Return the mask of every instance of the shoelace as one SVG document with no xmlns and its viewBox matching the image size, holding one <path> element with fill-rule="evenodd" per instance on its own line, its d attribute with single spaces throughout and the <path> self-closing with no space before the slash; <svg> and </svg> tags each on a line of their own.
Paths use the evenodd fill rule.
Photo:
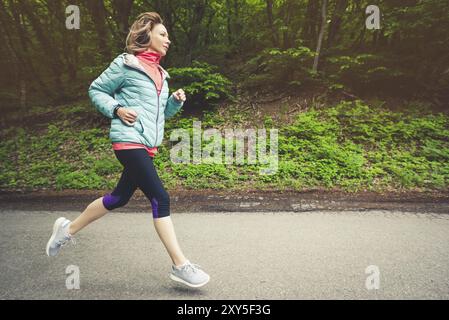
<svg viewBox="0 0 449 320">
<path fill-rule="evenodd" d="M 65 237 L 57 242 L 57 246 L 63 247 L 64 246 L 68 243 L 69 239 L 70 241 L 74 246 L 76 243 L 76 241 L 74 237 L 72 236 L 65 236 Z"/>
<path fill-rule="evenodd" d="M 198 272 L 198 269 L 201 269 L 201 266 L 197 264 L 189 263 L 185 266 L 181 268 L 183 269 L 187 269 L 186 270 L 190 268 L 194 273 Z"/>
</svg>

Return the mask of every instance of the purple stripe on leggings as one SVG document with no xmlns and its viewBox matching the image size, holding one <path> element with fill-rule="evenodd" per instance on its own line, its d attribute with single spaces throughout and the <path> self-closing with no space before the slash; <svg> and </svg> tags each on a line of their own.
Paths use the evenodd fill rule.
<svg viewBox="0 0 449 320">
<path fill-rule="evenodd" d="M 115 196 L 110 194 L 106 194 L 103 198 L 102 202 L 103 202 L 104 207 L 109 210 L 109 208 L 113 208 L 115 204 L 117 204 L 120 199 L 120 196 Z"/>
<path fill-rule="evenodd" d="M 153 218 L 158 218 L 159 216 L 158 207 L 158 203 L 157 199 L 153 197 L 152 199 L 151 197 L 151 202 L 153 214 Z"/>
</svg>

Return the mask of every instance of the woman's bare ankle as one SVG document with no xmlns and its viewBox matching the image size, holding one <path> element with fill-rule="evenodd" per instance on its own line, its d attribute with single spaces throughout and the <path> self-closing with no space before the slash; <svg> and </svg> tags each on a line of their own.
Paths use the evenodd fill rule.
<svg viewBox="0 0 449 320">
<path fill-rule="evenodd" d="M 177 260 L 176 263 L 173 264 L 177 267 L 180 267 L 184 265 L 188 262 L 188 259 L 180 259 L 182 260 Z"/>
<path fill-rule="evenodd" d="M 71 236 L 73 236 L 76 232 L 73 228 L 72 223 L 70 223 L 69 226 L 68 231 Z"/>
</svg>

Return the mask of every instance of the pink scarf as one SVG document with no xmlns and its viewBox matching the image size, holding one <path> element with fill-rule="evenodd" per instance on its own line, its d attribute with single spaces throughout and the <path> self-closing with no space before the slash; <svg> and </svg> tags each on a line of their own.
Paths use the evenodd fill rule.
<svg viewBox="0 0 449 320">
<path fill-rule="evenodd" d="M 157 93 L 159 96 L 162 88 L 162 83 L 163 75 L 159 67 L 159 63 L 162 57 L 161 54 L 154 52 L 146 51 L 137 54 L 136 56 L 142 63 L 142 65 L 150 76 L 156 85 Z"/>
</svg>

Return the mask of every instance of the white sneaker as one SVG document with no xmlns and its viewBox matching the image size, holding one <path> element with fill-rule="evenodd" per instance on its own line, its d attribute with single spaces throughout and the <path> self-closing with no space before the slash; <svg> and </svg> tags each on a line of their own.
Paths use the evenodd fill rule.
<svg viewBox="0 0 449 320">
<path fill-rule="evenodd" d="M 206 284 L 210 280 L 210 276 L 202 270 L 201 270 L 199 265 L 190 263 L 188 260 L 183 266 L 177 267 L 174 265 L 172 265 L 172 269 L 169 275 L 172 280 L 182 283 L 191 287 L 196 287 L 194 288 L 200 287 Z"/>
<path fill-rule="evenodd" d="M 71 221 L 63 217 L 59 217 L 55 222 L 53 228 L 53 232 L 47 244 L 46 248 L 46 252 L 48 256 L 56 256 L 58 253 L 61 247 L 65 245 L 70 239 L 74 245 L 75 243 L 74 239 L 68 232 Z"/>
</svg>

